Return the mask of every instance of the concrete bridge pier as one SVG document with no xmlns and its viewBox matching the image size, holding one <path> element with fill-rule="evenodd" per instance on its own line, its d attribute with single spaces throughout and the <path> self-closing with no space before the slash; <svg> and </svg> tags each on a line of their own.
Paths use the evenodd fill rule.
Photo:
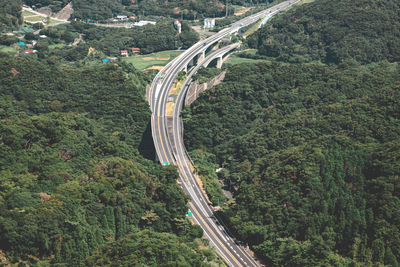
<svg viewBox="0 0 400 267">
<path fill-rule="evenodd" d="M 205 57 L 205 51 L 202 52 L 202 53 L 198 55 L 198 62 L 196 63 L 200 64 L 204 61 Z"/>
<path fill-rule="evenodd" d="M 223 57 L 221 55 L 219 58 L 218 56 L 217 63 L 217 68 L 219 68 L 219 70 L 222 66 L 223 61 Z"/>
</svg>

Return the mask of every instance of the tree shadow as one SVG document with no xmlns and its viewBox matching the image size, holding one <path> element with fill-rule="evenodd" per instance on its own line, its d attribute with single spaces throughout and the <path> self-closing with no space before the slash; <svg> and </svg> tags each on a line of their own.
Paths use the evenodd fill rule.
<svg viewBox="0 0 400 267">
<path fill-rule="evenodd" d="M 145 130 L 142 136 L 141 142 L 140 143 L 138 149 L 141 155 L 145 158 L 151 160 L 155 160 L 156 158 L 156 153 L 154 144 L 152 136 L 151 125 L 151 120 L 149 120 Z"/>
</svg>

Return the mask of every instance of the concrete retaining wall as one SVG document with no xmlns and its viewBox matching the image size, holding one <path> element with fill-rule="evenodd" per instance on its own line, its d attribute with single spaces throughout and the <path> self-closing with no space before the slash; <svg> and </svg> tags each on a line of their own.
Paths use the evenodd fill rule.
<svg viewBox="0 0 400 267">
<path fill-rule="evenodd" d="M 225 77 L 226 71 L 223 71 L 209 82 L 207 83 L 200 84 L 196 82 L 192 82 L 189 87 L 186 96 L 185 101 L 185 105 L 189 105 L 195 101 L 198 97 L 200 93 L 217 85 L 221 83 Z"/>
</svg>

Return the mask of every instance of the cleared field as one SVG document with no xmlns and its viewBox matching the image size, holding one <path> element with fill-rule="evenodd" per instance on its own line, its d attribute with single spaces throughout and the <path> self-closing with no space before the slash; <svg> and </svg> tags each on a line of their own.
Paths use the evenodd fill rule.
<svg viewBox="0 0 400 267">
<path fill-rule="evenodd" d="M 27 11 L 23 10 L 22 12 L 22 16 L 25 16 L 23 17 L 28 16 L 34 16 L 37 14 Z"/>
<path fill-rule="evenodd" d="M 44 19 L 47 19 L 47 17 L 43 15 L 38 15 L 34 13 L 27 11 L 22 11 L 22 14 L 25 22 L 30 23 L 35 23 L 40 22 Z M 51 18 L 47 24 L 46 22 L 46 26 L 56 24 L 65 23 L 65 21 L 63 21 Z"/>
<path fill-rule="evenodd" d="M 248 7 L 238 6 L 240 7 L 236 7 L 234 13 L 235 16 L 240 16 L 246 13 L 252 9 L 254 7 Z"/>
<path fill-rule="evenodd" d="M 49 49 L 60 48 L 67 46 L 67 44 L 63 43 L 60 43 L 56 44 L 52 44 L 48 46 Z"/>
<path fill-rule="evenodd" d="M 10 46 L 6 46 L 0 45 L 0 52 L 11 54 L 16 54 L 17 52 L 17 51 L 14 47 Z"/>
<path fill-rule="evenodd" d="M 136 69 L 141 70 L 147 69 L 152 67 L 155 66 L 164 66 L 170 61 L 176 57 L 181 53 L 183 52 L 179 51 L 161 51 L 163 52 L 152 53 L 154 54 L 142 55 L 137 55 L 128 57 L 123 59 L 127 62 L 132 63 L 135 67 Z"/>
<path fill-rule="evenodd" d="M 60 24 L 65 23 L 67 22 L 59 20 L 51 19 L 50 18 L 50 22 L 45 25 L 49 26 L 47 25 Z"/>
<path fill-rule="evenodd" d="M 258 59 L 244 58 L 240 57 L 235 54 L 231 54 L 227 60 L 223 63 L 229 64 L 236 65 L 234 64 L 247 63 L 254 63 L 263 61 L 266 61 L 262 59 Z M 257 50 L 253 49 L 245 52 L 248 52 L 246 53 L 254 54 L 257 52 L 255 51 Z"/>
<path fill-rule="evenodd" d="M 24 21 L 27 22 L 32 22 L 30 23 L 35 22 L 41 22 L 43 18 L 44 17 L 38 16 L 30 16 L 28 17 L 24 17 Z"/>
</svg>

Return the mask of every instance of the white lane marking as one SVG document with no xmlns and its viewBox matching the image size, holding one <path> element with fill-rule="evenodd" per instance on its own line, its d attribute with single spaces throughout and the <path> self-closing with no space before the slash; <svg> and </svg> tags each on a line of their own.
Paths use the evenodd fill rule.
<svg viewBox="0 0 400 267">
<path fill-rule="evenodd" d="M 207 232 L 208 231 L 203 231 L 203 232 L 214 245 L 214 246 L 220 253 L 219 252 L 220 256 L 221 256 L 232 266 L 233 266 L 232 262 L 228 259 L 224 253 L 216 244 L 211 238 Z M 197 223 L 199 226 L 200 224 L 200 223 L 196 217 L 194 215 L 193 218 Z"/>
</svg>

